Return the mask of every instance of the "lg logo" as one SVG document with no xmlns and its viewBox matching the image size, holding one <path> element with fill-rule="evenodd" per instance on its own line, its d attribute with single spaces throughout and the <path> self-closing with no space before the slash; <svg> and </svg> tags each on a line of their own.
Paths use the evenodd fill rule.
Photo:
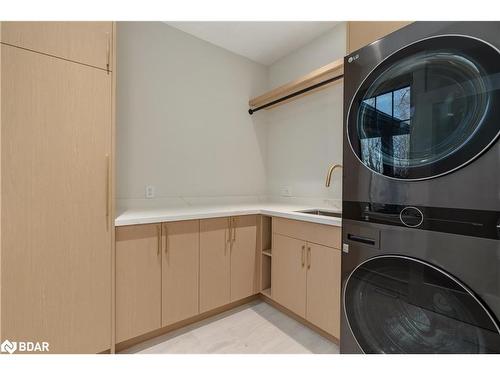
<svg viewBox="0 0 500 375">
<path fill-rule="evenodd" d="M 348 59 L 348 63 L 351 63 L 359 58 L 359 55 L 357 54 L 353 56 L 350 56 Z"/>
<path fill-rule="evenodd" d="M 49 342 L 31 342 L 29 341 L 25 342 L 23 341 L 17 342 L 6 340 L 0 344 L 0 352 L 12 354 L 16 352 L 49 352 Z"/>
</svg>

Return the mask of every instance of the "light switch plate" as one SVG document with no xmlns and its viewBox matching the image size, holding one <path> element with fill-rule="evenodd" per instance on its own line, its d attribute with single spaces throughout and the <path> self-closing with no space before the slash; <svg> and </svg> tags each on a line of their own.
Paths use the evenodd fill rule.
<svg viewBox="0 0 500 375">
<path fill-rule="evenodd" d="M 155 197 L 155 187 L 152 185 L 146 185 L 145 190 L 145 196 L 147 199 L 151 199 Z"/>
</svg>

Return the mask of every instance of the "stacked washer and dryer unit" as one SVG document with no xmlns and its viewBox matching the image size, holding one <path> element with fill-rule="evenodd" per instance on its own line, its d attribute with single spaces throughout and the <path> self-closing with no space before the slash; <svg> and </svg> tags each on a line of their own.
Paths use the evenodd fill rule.
<svg viewBox="0 0 500 375">
<path fill-rule="evenodd" d="M 342 309 L 340 349 L 342 353 L 500 353 L 500 143 L 498 139 L 500 128 L 500 22 L 416 22 L 345 57 L 344 98 Z"/>
</svg>

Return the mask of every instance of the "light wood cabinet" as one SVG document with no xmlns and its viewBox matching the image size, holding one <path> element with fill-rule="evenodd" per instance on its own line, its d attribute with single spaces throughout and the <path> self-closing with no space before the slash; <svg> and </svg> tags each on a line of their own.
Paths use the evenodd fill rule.
<svg viewBox="0 0 500 375">
<path fill-rule="evenodd" d="M 205 312 L 224 305 L 258 293 L 260 269 L 258 242 L 258 224 L 257 215 L 246 215 L 240 216 L 200 220 L 200 313 Z"/>
<path fill-rule="evenodd" d="M 111 191 L 112 155 L 112 76 L 102 70 L 3 44 L 1 48 L 1 221 L 1 270 L 2 282 L 1 305 L 1 334 L 3 339 L 50 342 L 50 353 L 97 353 L 111 348 L 111 289 L 112 233 Z M 15 30 L 2 24 L 2 40 Z"/>
<path fill-rule="evenodd" d="M 199 311 L 198 301 L 199 273 L 199 220 L 194 220 L 157 224 L 125 226 L 116 229 L 116 342 L 122 342 L 196 315 Z"/>
<path fill-rule="evenodd" d="M 1 22 L 1 42 L 15 46 L 96 67 L 106 70 L 112 59 L 113 22 Z"/>
<path fill-rule="evenodd" d="M 306 317 L 306 254 L 306 241 L 284 236 L 277 234 L 273 234 L 272 267 L 271 281 L 272 289 L 272 297 L 275 301 L 302 317 Z"/>
<path fill-rule="evenodd" d="M 148 332 L 161 328 L 162 319 L 161 312 L 162 284 L 161 279 L 162 275 L 161 246 L 161 224 L 152 224 L 150 225 L 136 225 L 117 228 L 116 233 L 116 341 L 121 342 Z"/>
<path fill-rule="evenodd" d="M 259 288 L 258 233 L 258 215 L 243 216 L 200 220 L 192 220 L 149 225 L 140 225 L 116 228 L 116 284 L 117 296 L 116 301 L 117 343 L 178 322 L 239 300 L 257 293 Z"/>
<path fill-rule="evenodd" d="M 239 300 L 257 293 L 259 289 L 259 260 L 258 256 L 259 252 L 258 246 L 257 215 L 246 215 L 231 218 L 231 242 L 230 265 L 230 296 L 231 302 Z"/>
<path fill-rule="evenodd" d="M 200 288 L 199 292 L 200 302 L 200 313 L 205 312 L 224 305 L 230 303 L 230 249 L 229 224 L 230 218 L 200 219 Z"/>
<path fill-rule="evenodd" d="M 412 22 L 406 21 L 350 21 L 347 25 L 347 52 L 348 54 L 369 44 L 411 23 Z"/>
<path fill-rule="evenodd" d="M 194 220 L 190 221 L 186 221 L 163 223 L 162 229 L 163 235 L 162 276 L 162 325 L 165 326 L 188 318 L 197 315 L 199 310 L 199 220 Z"/>
<path fill-rule="evenodd" d="M 340 337 L 340 297 L 341 282 L 340 278 L 341 272 L 341 251 L 324 246 L 311 243 L 307 243 L 307 304 L 306 319 L 312 323 L 335 337 Z"/>
<path fill-rule="evenodd" d="M 339 248 L 340 228 L 335 227 L 278 218 L 273 218 L 272 253 L 271 282 L 271 298 L 278 303 L 336 338 L 340 337 L 341 259 L 341 252 Z M 318 244 L 311 241 L 323 241 L 336 246 L 334 247 Z M 305 238 L 296 238 L 291 236 L 302 236 Z"/>
</svg>

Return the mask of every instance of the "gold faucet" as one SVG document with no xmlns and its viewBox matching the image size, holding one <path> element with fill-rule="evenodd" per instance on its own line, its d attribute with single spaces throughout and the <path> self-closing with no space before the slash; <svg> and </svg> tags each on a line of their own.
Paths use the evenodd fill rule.
<svg viewBox="0 0 500 375">
<path fill-rule="evenodd" d="M 333 164 L 335 165 L 331 165 L 329 169 L 326 177 L 326 181 L 325 186 L 328 187 L 330 186 L 331 180 L 332 175 L 334 170 L 338 168 L 342 168 L 342 165 L 338 164 Z"/>
</svg>

